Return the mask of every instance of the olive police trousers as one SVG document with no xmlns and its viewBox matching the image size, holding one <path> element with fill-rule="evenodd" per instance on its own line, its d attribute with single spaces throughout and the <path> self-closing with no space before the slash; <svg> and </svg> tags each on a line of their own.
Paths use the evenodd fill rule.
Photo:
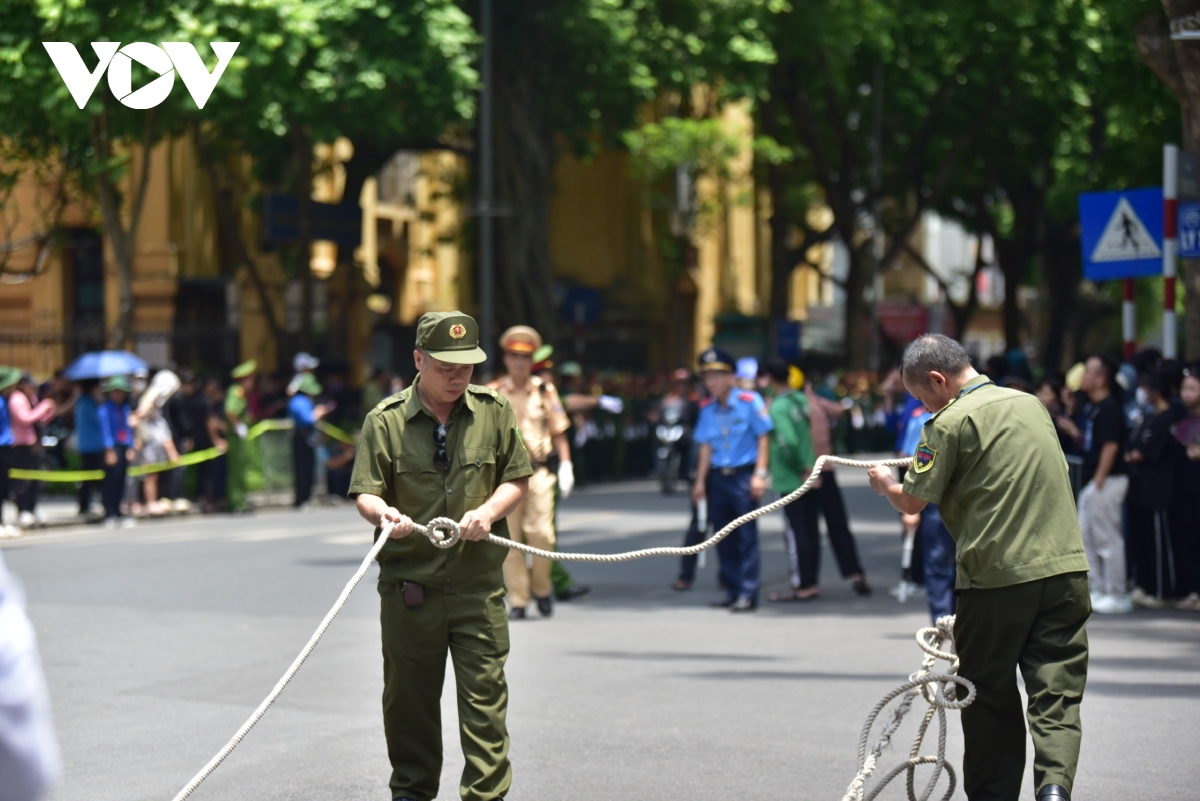
<svg viewBox="0 0 1200 801">
<path fill-rule="evenodd" d="M 509 740 L 506 727 L 507 691 L 504 667 L 510 647 L 503 587 L 477 593 L 446 593 L 425 587 L 423 604 L 413 607 L 406 605 L 401 583 L 381 582 L 377 585 L 381 600 L 382 647 L 384 662 L 383 718 L 389 758 L 392 768 L 390 786 L 393 797 L 431 801 L 437 797 L 442 764 L 441 694 L 444 683 L 447 652 L 454 663 L 461 747 L 466 760 L 459 789 L 463 801 L 492 801 L 503 798 L 511 785 L 511 768 L 508 758 Z"/>
<path fill-rule="evenodd" d="M 1080 707 L 1086 682 L 1088 651 L 1086 625 L 1091 613 L 1087 574 L 1079 571 L 1001 588 L 963 590 L 959 598 L 954 634 L 960 661 L 960 674 L 976 684 L 976 700 L 960 713 L 965 743 L 963 786 L 969 801 L 1017 801 L 1025 765 L 1026 742 L 1020 695 L 1015 681 L 1014 668 L 1020 668 L 1028 698 L 1027 718 L 1034 747 L 1034 791 L 1053 783 L 1071 791 L 1078 763 L 1081 735 Z M 960 686 L 958 693 L 961 700 L 967 693 Z"/>
</svg>

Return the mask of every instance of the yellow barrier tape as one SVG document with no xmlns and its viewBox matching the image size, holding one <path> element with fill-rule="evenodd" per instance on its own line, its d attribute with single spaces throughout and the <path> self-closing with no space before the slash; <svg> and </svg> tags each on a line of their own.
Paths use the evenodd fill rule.
<svg viewBox="0 0 1200 801">
<path fill-rule="evenodd" d="M 172 469 L 202 463 L 217 458 L 226 452 L 214 447 L 203 450 L 184 454 L 175 462 L 162 462 L 133 466 L 128 469 L 127 476 L 136 477 L 166 471 Z"/>
<path fill-rule="evenodd" d="M 357 445 L 357 438 L 341 429 L 322 420 L 315 421 L 315 427 L 323 432 L 330 437 L 346 444 L 353 445 Z"/>
<path fill-rule="evenodd" d="M 9 477 L 18 480 L 70 483 L 103 480 L 104 470 L 30 470 L 13 468 L 9 470 Z M 182 455 L 178 461 L 131 466 L 128 470 L 128 476 L 137 477 L 201 463 L 217 458 L 225 452 L 215 447 Z M 252 441 L 268 431 L 292 430 L 295 424 L 289 419 L 267 419 L 257 423 L 248 430 L 246 441 Z M 357 443 L 357 438 L 337 427 L 322 421 L 316 421 L 316 427 L 332 438 L 344 443 L 353 445 Z"/>
<path fill-rule="evenodd" d="M 294 424 L 292 420 L 288 419 L 267 419 L 261 421 L 250 427 L 247 434 L 246 441 L 252 441 L 268 431 L 290 430 L 294 428 Z"/>
<path fill-rule="evenodd" d="M 97 481 L 104 478 L 104 470 L 78 471 L 65 471 L 31 470 L 13 468 L 9 470 L 9 477 L 18 480 L 30 480 L 50 482 L 70 482 Z"/>
</svg>

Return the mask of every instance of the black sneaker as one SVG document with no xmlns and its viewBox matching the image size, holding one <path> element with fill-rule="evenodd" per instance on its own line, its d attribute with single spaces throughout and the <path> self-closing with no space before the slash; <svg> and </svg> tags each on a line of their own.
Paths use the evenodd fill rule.
<svg viewBox="0 0 1200 801">
<path fill-rule="evenodd" d="M 552 615 L 553 611 L 553 602 L 552 597 L 548 596 L 544 598 L 535 598 L 537 607 L 542 617 L 548 617 Z"/>
<path fill-rule="evenodd" d="M 1066 789 L 1059 785 L 1055 784 L 1051 784 L 1043 787 L 1037 792 L 1037 801 L 1070 801 L 1070 796 Z"/>
<path fill-rule="evenodd" d="M 526 609 L 523 607 L 513 607 L 508 614 L 508 620 L 522 620 L 526 619 Z"/>
<path fill-rule="evenodd" d="M 555 592 L 555 599 L 562 602 L 567 602 L 587 595 L 591 590 L 590 586 L 586 585 L 572 585 L 562 590 Z"/>
</svg>

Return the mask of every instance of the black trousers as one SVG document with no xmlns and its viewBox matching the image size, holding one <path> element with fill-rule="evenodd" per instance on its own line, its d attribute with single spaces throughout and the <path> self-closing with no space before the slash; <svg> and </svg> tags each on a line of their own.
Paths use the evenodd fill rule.
<svg viewBox="0 0 1200 801">
<path fill-rule="evenodd" d="M 85 481 L 80 483 L 78 499 L 80 516 L 86 515 L 90 509 L 94 497 L 102 494 L 102 480 L 98 481 Z M 80 453 L 83 471 L 104 470 L 104 452 L 94 452 L 92 453 Z"/>
<path fill-rule="evenodd" d="M 313 485 L 314 449 L 308 438 L 310 430 L 295 429 L 293 433 L 293 466 L 295 495 L 294 506 L 300 507 L 311 498 Z"/>
<path fill-rule="evenodd" d="M 699 544 L 706 533 L 699 528 L 698 511 L 697 507 L 693 502 L 691 520 L 683 542 L 684 548 Z M 690 584 L 694 582 L 698 555 L 681 556 L 679 579 Z"/>
<path fill-rule="evenodd" d="M 11 482 L 13 497 L 19 512 L 28 512 L 32 513 L 35 509 L 42 482 L 22 479 Z M 27 470 L 35 470 L 39 468 L 39 460 L 35 445 L 12 446 L 11 459 L 11 468 Z"/>
<path fill-rule="evenodd" d="M 11 446 L 0 446 L 0 524 L 3 524 L 3 506 L 10 493 L 10 485 L 9 470 L 12 465 Z"/>
<path fill-rule="evenodd" d="M 821 485 L 784 508 L 794 540 L 794 548 L 789 548 L 789 553 L 795 553 L 794 572 L 800 576 L 800 588 L 818 586 L 821 556 L 818 515 L 824 515 L 831 544 L 843 578 L 864 573 L 850 528 L 844 502 L 833 472 L 822 472 Z"/>
<path fill-rule="evenodd" d="M 124 495 L 127 469 L 127 450 L 119 445 L 115 450 L 117 458 L 115 465 L 105 465 L 104 470 L 105 474 L 102 484 L 102 495 L 106 518 L 119 518 L 121 502 Z"/>
</svg>

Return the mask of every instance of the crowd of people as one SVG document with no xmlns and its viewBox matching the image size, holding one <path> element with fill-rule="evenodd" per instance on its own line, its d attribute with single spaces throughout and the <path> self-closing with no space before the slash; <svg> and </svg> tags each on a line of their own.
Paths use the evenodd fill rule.
<svg viewBox="0 0 1200 801">
<path fill-rule="evenodd" d="M 59 375 L 42 384 L 16 369 L 0 368 L 0 497 L 13 500 L 18 517 L 0 528 L 0 534 L 13 537 L 43 521 L 37 504 L 47 485 L 34 478 L 9 479 L 8 470 L 82 470 L 105 478 L 76 481 L 79 516 L 112 527 L 133 525 L 136 518 L 188 511 L 245 513 L 250 474 L 263 468 L 247 443 L 250 428 L 261 421 L 291 420 L 293 503 L 311 509 L 314 477 L 323 478 L 331 495 L 345 496 L 355 453 L 353 442 L 365 413 L 406 386 L 406 379 L 379 368 L 357 391 L 336 371 L 317 379 L 318 360 L 301 352 L 288 373 L 263 374 L 249 361 L 225 377 L 164 370 L 72 382 Z M 997 384 L 1036 394 L 1052 418 L 1075 482 L 1080 520 L 1092 568 L 1093 606 L 1102 613 L 1175 605 L 1200 610 L 1200 441 L 1200 367 L 1165 361 L 1152 349 L 1125 364 L 1096 354 L 1063 374 L 1036 371 L 1020 351 L 987 360 L 979 369 Z M 897 369 L 877 375 L 861 371 L 822 374 L 811 366 L 719 356 L 729 371 L 681 368 L 649 375 L 585 370 L 572 361 L 555 366 L 548 347 L 530 356 L 533 374 L 562 394 L 566 424 L 561 439 L 579 484 L 652 475 L 695 487 L 703 442 L 695 434 L 703 410 L 716 396 L 709 372 L 727 372 L 730 389 L 760 398 L 764 417 L 775 421 L 766 460 L 770 491 L 785 495 L 805 480 L 814 460 L 824 454 L 867 452 L 913 456 L 929 412 L 905 390 Z M 869 592 L 833 468 L 828 465 L 810 493 L 784 511 L 791 591 L 769 595 L 776 602 L 813 599 L 820 593 L 818 517 L 824 517 L 840 571 L 858 592 Z M 925 592 L 933 617 L 953 611 L 953 543 L 932 504 L 919 515 L 902 516 L 904 571 L 900 592 Z M 696 497 L 685 541 L 690 545 L 744 504 L 724 505 L 719 491 L 715 506 Z M 688 590 L 695 580 L 695 558 L 683 560 L 674 588 Z M 317 430 L 322 419 L 340 427 L 349 437 L 329 438 Z M 190 467 L 157 470 L 191 454 L 205 456 Z M 661 438 L 664 420 L 682 432 L 669 443 Z M 151 466 L 132 479 L 129 467 Z M 748 585 L 747 594 L 757 604 L 757 587 Z M 757 504 L 764 491 L 744 500 Z"/>
</svg>

